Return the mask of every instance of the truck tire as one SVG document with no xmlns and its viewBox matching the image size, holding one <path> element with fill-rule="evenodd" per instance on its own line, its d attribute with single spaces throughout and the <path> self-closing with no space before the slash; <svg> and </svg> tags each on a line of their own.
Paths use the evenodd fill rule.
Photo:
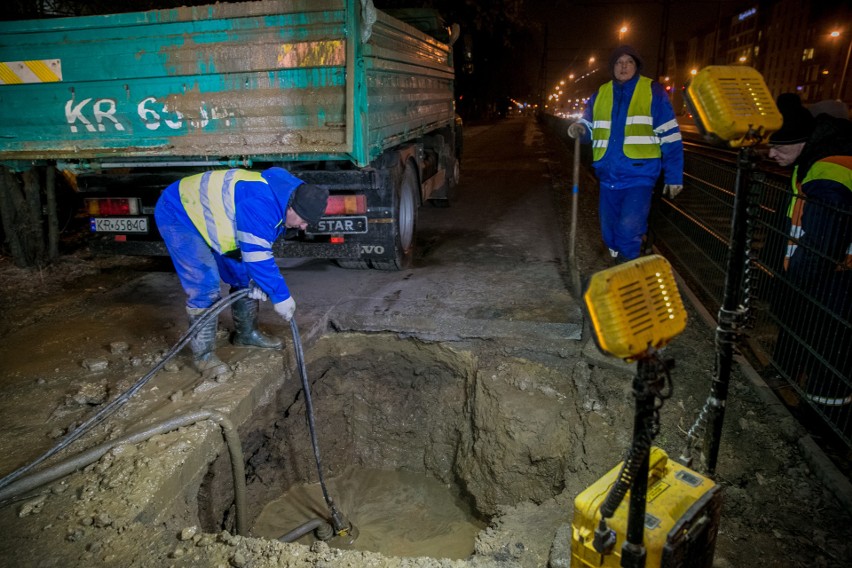
<svg viewBox="0 0 852 568">
<path fill-rule="evenodd" d="M 460 177 L 460 164 L 458 159 L 451 157 L 449 166 L 446 173 L 446 180 L 443 186 L 436 193 L 443 194 L 443 198 L 428 199 L 430 205 L 436 208 L 447 208 L 451 206 L 452 201 L 456 199 L 457 193 L 457 187 Z"/>
<path fill-rule="evenodd" d="M 415 167 L 409 163 L 405 167 L 399 182 L 394 189 L 393 200 L 394 217 L 393 226 L 393 242 L 388 244 L 393 246 L 394 254 L 393 260 L 371 260 L 373 269 L 393 271 L 400 270 L 410 267 L 413 257 L 415 241 L 417 211 L 420 193 L 419 180 Z"/>
<path fill-rule="evenodd" d="M 335 261 L 338 266 L 345 269 L 353 269 L 362 270 L 370 268 L 368 261 L 364 260 L 356 259 L 336 259 Z"/>
</svg>

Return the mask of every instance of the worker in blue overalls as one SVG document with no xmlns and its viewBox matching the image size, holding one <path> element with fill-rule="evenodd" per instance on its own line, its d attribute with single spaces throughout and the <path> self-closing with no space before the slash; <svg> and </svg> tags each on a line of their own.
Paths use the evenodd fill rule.
<svg viewBox="0 0 852 568">
<path fill-rule="evenodd" d="M 236 169 L 210 171 L 184 178 L 169 185 L 159 198 L 155 211 L 156 223 L 168 249 L 187 298 L 186 309 L 191 324 L 198 320 L 220 297 L 220 279 L 231 286 L 231 293 L 249 287 L 250 293 L 231 304 L 235 330 L 232 339 L 233 344 L 276 349 L 282 346 L 281 340 L 265 335 L 257 329 L 259 300 L 270 299 L 276 312 L 289 322 L 295 312 L 295 302 L 275 261 L 272 250 L 273 243 L 288 229 L 305 230 L 308 224 L 316 223 L 325 212 L 328 195 L 327 189 L 305 183 L 282 168 L 274 167 L 261 172 Z M 196 368 L 204 379 L 226 380 L 233 371 L 214 354 L 217 322 L 215 318 L 199 330 L 190 343 Z"/>
<path fill-rule="evenodd" d="M 600 186 L 599 208 L 602 237 L 616 264 L 640 257 L 653 191 L 662 170 L 664 187 L 662 194 L 672 200 L 683 188 L 683 146 L 680 131 L 670 100 L 663 86 L 640 74 L 643 60 L 631 46 L 620 46 L 610 56 L 610 69 L 613 80 L 601 86 L 588 102 L 582 118 L 568 127 L 569 136 L 592 142 L 593 164 Z"/>
</svg>

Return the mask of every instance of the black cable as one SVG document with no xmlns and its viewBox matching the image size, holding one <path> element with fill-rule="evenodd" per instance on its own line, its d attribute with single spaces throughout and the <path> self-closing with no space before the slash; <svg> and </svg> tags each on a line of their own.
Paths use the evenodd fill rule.
<svg viewBox="0 0 852 568">
<path fill-rule="evenodd" d="M 327 490 L 324 478 L 315 426 L 313 407 L 304 359 L 302 344 L 295 317 L 289 319 L 293 339 L 296 362 L 298 367 L 305 399 L 306 411 L 311 440 L 321 488 L 325 501 L 331 512 L 335 531 L 339 532 L 347 528 L 346 526 L 336 526 L 342 522 L 334 504 Z"/>
<path fill-rule="evenodd" d="M 654 400 L 653 412 L 646 416 L 643 425 L 642 431 L 636 435 L 616 481 L 601 507 L 602 521 L 612 516 L 635 480 L 637 472 L 643 461 L 650 451 L 653 442 L 659 430 L 660 419 L 659 412 L 664 400 L 671 397 L 673 390 L 670 374 L 670 365 L 655 354 L 645 361 L 649 364 L 648 380 L 638 381 L 633 394 L 636 399 L 644 399 L 652 396 Z"/>
<path fill-rule="evenodd" d="M 103 421 L 125 403 L 149 381 L 172 358 L 188 343 L 196 333 L 198 329 L 205 325 L 213 318 L 217 317 L 222 310 L 248 294 L 249 289 L 242 289 L 221 299 L 208 309 L 206 313 L 191 325 L 175 346 L 145 375 L 141 378 L 129 389 L 102 408 L 95 414 L 66 435 L 59 443 L 31 462 L 0 479 L 0 488 L 4 487 L 68 446 L 87 432 Z"/>
</svg>

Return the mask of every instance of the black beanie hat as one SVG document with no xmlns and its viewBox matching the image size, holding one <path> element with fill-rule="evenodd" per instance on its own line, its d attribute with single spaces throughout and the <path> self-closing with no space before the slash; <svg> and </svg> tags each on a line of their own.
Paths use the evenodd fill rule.
<svg viewBox="0 0 852 568">
<path fill-rule="evenodd" d="M 611 55 L 609 61 L 609 69 L 612 76 L 614 77 L 614 71 L 617 60 L 623 55 L 629 55 L 635 61 L 637 75 L 641 72 L 643 66 L 643 62 L 638 52 L 632 47 L 628 45 L 622 45 L 614 50 Z"/>
<path fill-rule="evenodd" d="M 783 119 L 782 127 L 770 135 L 769 143 L 775 145 L 788 145 L 806 142 L 813 131 L 815 121 L 813 116 L 802 104 L 800 97 L 794 93 L 784 93 L 778 96 L 776 103 Z"/>
<path fill-rule="evenodd" d="M 310 224 L 316 223 L 323 215 L 325 211 L 329 192 L 326 188 L 306 183 L 298 186 L 294 192 L 290 202 L 290 207 L 304 220 Z"/>
</svg>

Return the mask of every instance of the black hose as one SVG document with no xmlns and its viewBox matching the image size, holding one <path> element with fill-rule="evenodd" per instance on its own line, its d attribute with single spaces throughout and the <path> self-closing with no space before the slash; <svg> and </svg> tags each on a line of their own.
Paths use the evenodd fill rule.
<svg viewBox="0 0 852 568">
<path fill-rule="evenodd" d="M 190 341 L 200 327 L 208 323 L 211 318 L 217 317 L 221 311 L 239 299 L 248 294 L 249 289 L 245 288 L 221 299 L 208 309 L 206 313 L 191 325 L 175 346 L 145 375 L 141 378 L 129 389 L 102 408 L 95 414 L 65 436 L 59 443 L 31 462 L 0 479 L 0 489 L 7 486 L 16 479 L 29 472 L 35 467 L 65 448 L 104 420 L 124 404 L 150 380 L 172 358 Z"/>
<path fill-rule="evenodd" d="M 156 435 L 162 434 L 206 420 L 211 420 L 220 426 L 230 454 L 235 496 L 234 500 L 236 512 L 236 533 L 242 536 L 247 535 L 246 518 L 246 488 L 243 453 L 240 440 L 236 429 L 230 421 L 221 413 L 209 410 L 199 410 L 170 418 L 116 439 L 105 442 L 26 477 L 22 478 L 0 490 L 0 502 L 6 501 L 26 492 L 44 485 L 93 463 L 115 447 L 127 444 L 136 444 L 147 440 Z"/>
<path fill-rule="evenodd" d="M 281 542 L 290 543 L 294 542 L 315 529 L 324 529 L 324 533 L 331 533 L 332 528 L 325 519 L 318 518 L 314 518 L 293 529 L 280 537 L 277 540 Z"/>
<path fill-rule="evenodd" d="M 335 532 L 339 534 L 347 532 L 351 527 L 339 512 L 329 494 L 325 483 L 316 433 L 313 408 L 301 340 L 295 318 L 290 318 L 290 324 L 294 346 L 295 355 L 305 397 L 306 410 L 310 435 L 320 483 L 324 499 L 330 511 Z"/>
</svg>

